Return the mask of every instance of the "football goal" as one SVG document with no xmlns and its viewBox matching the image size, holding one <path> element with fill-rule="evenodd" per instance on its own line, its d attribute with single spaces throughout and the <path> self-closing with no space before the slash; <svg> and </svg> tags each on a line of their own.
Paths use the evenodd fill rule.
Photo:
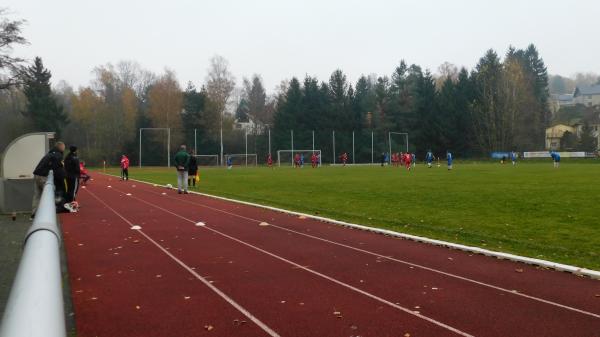
<svg viewBox="0 0 600 337">
<path fill-rule="evenodd" d="M 400 152 L 409 152 L 409 141 L 408 137 L 409 137 L 408 133 L 396 132 L 389 132 L 388 135 L 389 154 Z"/>
<path fill-rule="evenodd" d="M 200 166 L 219 166 L 219 157 L 218 153 L 213 155 L 194 155 L 197 161 L 197 165 Z"/>
<path fill-rule="evenodd" d="M 294 158 L 297 153 L 303 158 L 303 163 L 306 165 L 311 165 L 311 158 L 313 153 L 317 154 L 318 165 L 321 166 L 321 161 L 322 159 L 321 154 L 321 150 L 277 150 L 277 162 L 278 166 L 287 165 L 294 166 Z"/>
<path fill-rule="evenodd" d="M 224 157 L 225 163 L 223 164 L 227 165 L 230 159 L 232 165 L 241 166 L 256 166 L 257 164 L 257 154 L 226 154 Z"/>
</svg>

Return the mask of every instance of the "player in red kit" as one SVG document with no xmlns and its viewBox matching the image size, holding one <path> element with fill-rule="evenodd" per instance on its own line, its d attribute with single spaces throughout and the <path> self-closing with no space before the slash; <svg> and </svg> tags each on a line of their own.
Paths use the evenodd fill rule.
<svg viewBox="0 0 600 337">
<path fill-rule="evenodd" d="M 406 153 L 405 155 L 404 153 L 404 163 L 407 170 L 410 170 L 411 166 L 412 157 L 410 153 Z"/>
<path fill-rule="evenodd" d="M 346 165 L 348 159 L 348 156 L 346 152 L 345 152 L 340 156 L 343 166 L 347 166 Z"/>
<path fill-rule="evenodd" d="M 269 153 L 267 157 L 267 163 L 268 167 L 271 167 L 272 169 L 273 164 L 272 155 Z"/>
<path fill-rule="evenodd" d="M 316 168 L 318 165 L 318 158 L 317 154 L 313 152 L 311 156 L 311 162 L 312 168 Z"/>
</svg>

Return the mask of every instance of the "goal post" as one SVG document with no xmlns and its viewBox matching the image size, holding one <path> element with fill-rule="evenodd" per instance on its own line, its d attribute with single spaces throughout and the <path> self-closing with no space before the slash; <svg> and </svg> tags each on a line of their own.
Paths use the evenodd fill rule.
<svg viewBox="0 0 600 337">
<path fill-rule="evenodd" d="M 388 132 L 388 137 L 389 155 L 391 158 L 393 144 L 397 145 L 401 145 L 401 143 L 395 142 L 393 142 L 393 140 L 398 138 L 402 139 L 402 143 L 404 143 L 401 151 L 409 152 L 409 135 L 408 133 L 398 132 Z"/>
<path fill-rule="evenodd" d="M 170 149 L 171 133 L 171 129 L 169 128 L 155 128 L 148 127 L 144 128 L 139 128 L 139 140 L 138 165 L 140 169 L 142 166 L 142 132 L 145 131 L 156 131 L 154 130 L 162 131 L 166 131 L 167 133 L 166 138 L 167 136 L 167 150 L 166 148 L 167 156 L 167 166 L 170 167 Z"/>
<path fill-rule="evenodd" d="M 219 156 L 218 154 L 210 155 L 206 154 L 208 155 L 194 155 L 192 156 L 196 158 L 198 167 L 199 166 L 219 166 Z"/>
<path fill-rule="evenodd" d="M 288 164 L 292 166 L 294 165 L 294 158 L 296 154 L 304 155 L 304 163 L 311 164 L 311 157 L 314 152 L 318 157 L 318 166 L 321 166 L 322 158 L 321 154 L 321 150 L 315 150 L 277 150 L 277 162 L 278 166 L 286 165 Z"/>
<path fill-rule="evenodd" d="M 224 163 L 226 166 L 230 159 L 231 159 L 232 165 L 243 166 L 256 166 L 257 164 L 257 154 L 247 154 L 244 153 L 240 154 L 226 154 L 224 157 L 225 161 Z"/>
</svg>

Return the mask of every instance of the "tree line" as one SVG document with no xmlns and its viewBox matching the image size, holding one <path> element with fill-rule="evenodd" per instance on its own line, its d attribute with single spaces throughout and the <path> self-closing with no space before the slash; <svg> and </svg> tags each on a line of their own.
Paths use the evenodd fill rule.
<svg viewBox="0 0 600 337">
<path fill-rule="evenodd" d="M 284 142 L 290 129 L 357 131 L 368 129 L 384 133 L 388 131 L 401 131 L 410 133 L 412 151 L 422 154 L 429 149 L 440 151 L 450 150 L 461 156 L 472 156 L 481 155 L 491 151 L 538 150 L 544 147 L 544 132 L 551 119 L 548 107 L 548 76 L 546 67 L 535 46 L 530 44 L 526 49 L 509 48 L 502 59 L 494 50 L 488 50 L 471 71 L 446 64 L 441 67 L 437 77 L 415 64 L 409 65 L 402 60 L 390 76 L 362 76 L 352 85 L 341 70 L 334 71 L 327 82 L 319 82 L 315 77 L 307 76 L 302 82 L 295 77 L 290 80 L 284 95 L 279 96 L 274 116 L 274 128 L 279 142 Z"/>
<path fill-rule="evenodd" d="M 401 61 L 388 76 L 363 75 L 353 84 L 341 69 L 334 71 L 326 82 L 310 76 L 282 81 L 274 94 L 268 96 L 260 75 L 254 75 L 237 86 L 226 59 L 220 56 L 212 57 L 203 86 L 197 88 L 190 83 L 184 89 L 174 72 L 166 68 L 160 75 L 144 69 L 133 60 L 95 67 L 91 83 L 76 90 L 63 81 L 51 88 L 51 72 L 43 66 L 42 58 L 36 58 L 32 65 L 10 68 L 11 77 L 3 77 L 0 93 L 0 112 L 6 139 L 16 133 L 32 130 L 57 131 L 62 138 L 78 145 L 94 165 L 104 160 L 114 164 L 121 153 L 128 153 L 136 160 L 140 128 L 172 128 L 172 147 L 184 142 L 191 146 L 195 138 L 201 152 L 214 154 L 220 151 L 220 130 L 224 130 L 225 153 L 233 148 L 239 149 L 244 139 L 243 132 L 236 130 L 234 121 L 251 122 L 259 126 L 249 131 L 254 135 L 253 146 L 264 152 L 267 145 L 263 135 L 266 129 L 272 130 L 272 149 L 290 149 L 290 131 L 296 130 L 298 142 L 307 144 L 310 131 L 317 131 L 319 144 L 331 144 L 331 132 L 336 131 L 347 152 L 350 133 L 362 134 L 377 133 L 377 150 L 385 149 L 385 134 L 390 131 L 409 132 L 411 150 L 421 155 L 429 149 L 439 152 L 449 150 L 462 157 L 482 156 L 492 151 L 523 151 L 544 149 L 545 129 L 552 121 L 549 106 L 549 78 L 545 64 L 534 44 L 524 49 L 510 47 L 502 57 L 493 50 L 486 51 L 473 69 L 460 68 L 448 63 L 441 65 L 435 75 L 418 65 Z M 166 146 L 166 136 L 159 131 L 148 131 L 144 135 L 143 152 L 151 154 L 146 165 L 164 162 L 166 155 L 155 149 Z M 11 36 L 11 43 L 26 43 L 20 38 L 19 21 L 4 21 L 4 32 Z M 365 151 L 368 141 L 364 140 L 359 146 Z M 12 57 L 13 65 L 24 61 Z M 5 61 L 1 68 L 9 69 Z"/>
</svg>

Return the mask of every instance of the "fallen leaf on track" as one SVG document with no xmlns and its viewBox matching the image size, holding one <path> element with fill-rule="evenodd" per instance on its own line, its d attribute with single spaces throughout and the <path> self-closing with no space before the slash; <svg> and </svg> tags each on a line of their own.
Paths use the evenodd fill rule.
<svg viewBox="0 0 600 337">
<path fill-rule="evenodd" d="M 523 269 L 519 268 L 518 268 L 514 270 L 516 271 L 514 272 L 523 273 Z"/>
<path fill-rule="evenodd" d="M 214 329 L 215 328 L 211 325 L 206 325 L 204 326 L 205 330 L 210 331 Z"/>
</svg>

